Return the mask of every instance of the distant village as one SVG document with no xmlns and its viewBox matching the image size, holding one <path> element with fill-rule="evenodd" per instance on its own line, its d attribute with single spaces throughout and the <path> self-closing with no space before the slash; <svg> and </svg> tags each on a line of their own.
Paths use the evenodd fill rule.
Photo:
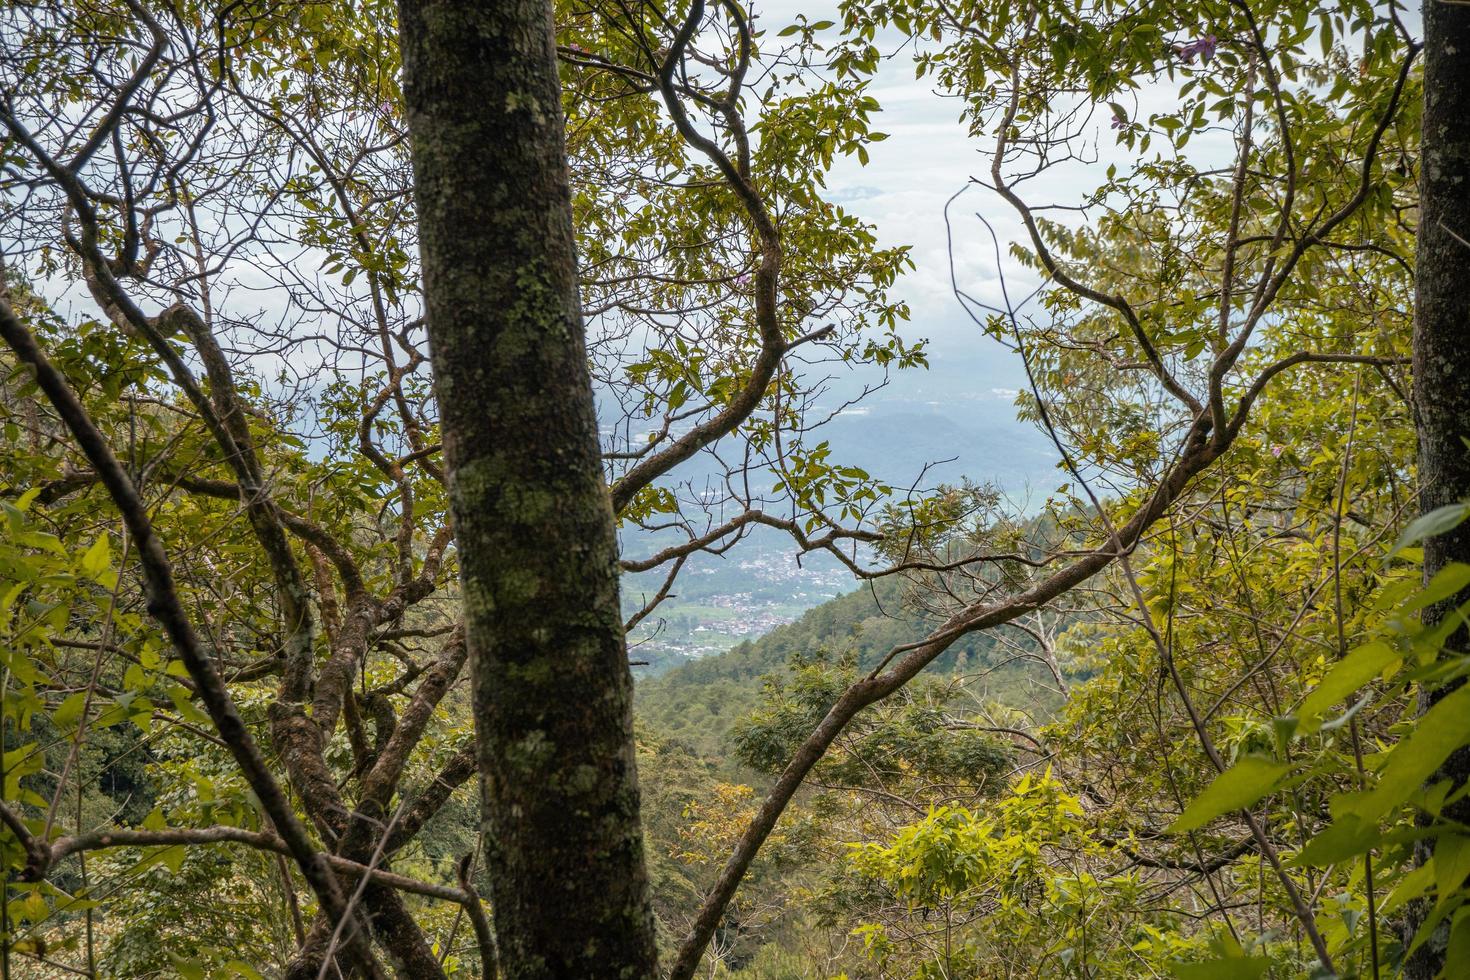
<svg viewBox="0 0 1470 980">
<path fill-rule="evenodd" d="M 853 588 L 853 578 L 848 570 L 826 557 L 815 560 L 809 554 L 799 563 L 789 551 L 752 552 L 737 559 L 711 559 L 682 573 L 677 595 L 669 598 L 629 637 L 632 657 L 658 667 L 718 653 L 797 619 L 805 611 Z M 642 592 L 639 583 L 625 583 L 625 606 L 638 608 Z"/>
</svg>

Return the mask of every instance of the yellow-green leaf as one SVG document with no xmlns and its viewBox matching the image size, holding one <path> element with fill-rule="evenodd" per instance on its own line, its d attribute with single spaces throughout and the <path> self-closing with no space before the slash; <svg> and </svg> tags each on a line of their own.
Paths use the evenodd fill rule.
<svg viewBox="0 0 1470 980">
<path fill-rule="evenodd" d="M 1353 650 L 1333 667 L 1316 687 L 1302 702 L 1297 713 L 1300 718 L 1306 719 L 1321 716 L 1343 701 L 1382 672 L 1388 665 L 1399 658 L 1399 653 L 1383 641 L 1376 641 Z"/>
<path fill-rule="evenodd" d="M 1470 685 L 1448 694 L 1424 714 L 1407 737 L 1394 747 L 1381 767 L 1377 786 L 1353 803 L 1352 811 L 1364 820 L 1376 820 L 1410 798 L 1429 778 L 1456 748 L 1470 741 Z"/>
<path fill-rule="evenodd" d="M 1284 776 L 1290 772 L 1291 766 L 1258 756 L 1246 756 L 1219 776 L 1187 806 L 1184 812 L 1167 830 L 1172 833 L 1180 833 L 1199 828 L 1218 816 L 1251 806 L 1270 793 Z"/>
</svg>

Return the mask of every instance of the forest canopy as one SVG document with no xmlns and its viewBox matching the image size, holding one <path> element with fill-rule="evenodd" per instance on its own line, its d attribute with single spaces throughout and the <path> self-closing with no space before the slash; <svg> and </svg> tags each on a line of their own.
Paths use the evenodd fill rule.
<svg viewBox="0 0 1470 980">
<path fill-rule="evenodd" d="M 1470 6 L 1288 0 L 893 1 L 784 8 L 713 2 L 39 0 L 0 7 L 0 977 L 556 978 L 1458 977 L 1470 972 L 1470 696 L 1464 684 L 1470 579 L 1470 294 L 1463 282 L 1470 188 Z M 974 459 L 962 478 L 876 476 L 836 449 L 829 430 L 946 357 L 912 307 L 910 282 L 941 283 L 976 357 L 1003 360 L 1022 384 L 1013 409 L 1051 454 L 1054 479 L 1022 498 Z M 846 594 L 755 640 L 635 682 L 630 666 L 701 562 L 736 560 L 756 543 L 841 572 Z M 838 179 L 921 126 L 885 131 L 895 70 L 938 100 L 974 154 L 944 213 L 946 268 L 863 214 Z"/>
</svg>

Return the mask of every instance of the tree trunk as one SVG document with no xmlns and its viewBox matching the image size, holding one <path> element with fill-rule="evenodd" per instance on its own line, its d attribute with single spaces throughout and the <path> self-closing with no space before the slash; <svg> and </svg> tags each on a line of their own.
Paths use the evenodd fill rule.
<svg viewBox="0 0 1470 980">
<path fill-rule="evenodd" d="M 1422 138 L 1413 367 L 1421 514 L 1470 496 L 1470 368 L 1470 289 L 1466 289 L 1465 270 L 1470 267 L 1470 131 L 1470 6 L 1426 0 L 1423 6 L 1425 101 Z M 1431 576 L 1450 562 L 1470 562 L 1470 522 L 1427 540 L 1424 547 L 1424 575 Z M 1408 980 L 1429 980 L 1443 968 L 1448 930 L 1444 928 L 1405 965 Z M 1453 779 L 1458 786 L 1470 778 L 1470 752 L 1462 749 L 1450 757 L 1433 780 Z M 1461 594 L 1424 610 L 1424 622 L 1432 626 L 1465 597 Z M 1416 932 L 1429 908 L 1422 905 L 1409 910 L 1405 941 Z M 1446 817 L 1470 820 L 1470 800 L 1447 808 Z M 1466 650 L 1466 634 L 1463 628 L 1449 639 L 1448 649 Z"/>
<path fill-rule="evenodd" d="M 579 298 L 551 9 L 549 0 L 401 0 L 400 21 L 406 98 L 416 186 L 427 320 L 461 574 L 476 718 L 493 918 L 507 978 L 640 978 L 656 976 L 654 930 L 645 868 L 631 726 L 631 682 L 622 627 L 613 514 L 603 478 Z"/>
</svg>

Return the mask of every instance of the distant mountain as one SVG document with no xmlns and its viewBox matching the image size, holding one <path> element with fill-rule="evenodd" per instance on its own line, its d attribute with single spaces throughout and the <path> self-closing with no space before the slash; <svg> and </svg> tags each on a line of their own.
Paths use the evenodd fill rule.
<svg viewBox="0 0 1470 980">
<path fill-rule="evenodd" d="M 1048 442 L 1031 426 L 1014 419 L 1013 391 L 956 387 L 949 400 L 928 399 L 926 390 L 904 399 L 880 392 L 811 432 L 808 443 L 829 442 L 834 462 L 858 466 L 900 490 L 958 483 L 962 477 L 993 484 L 1009 493 L 1018 508 L 1031 510 L 1060 482 Z M 802 613 L 852 589 L 858 581 L 832 556 L 817 552 L 798 558 L 786 533 L 759 527 L 726 555 L 698 554 L 689 560 L 676 583 L 673 595 L 632 635 L 632 658 L 648 662 L 652 674 L 690 659 L 717 654 L 798 618 Z M 625 576 L 622 590 L 629 614 L 662 588 L 662 571 Z M 624 554 L 643 556 L 673 541 L 624 531 Z M 675 479 L 700 481 L 709 459 L 700 455 L 674 472 Z"/>
<path fill-rule="evenodd" d="M 928 462 L 954 460 L 931 469 L 927 482 L 956 482 L 962 475 L 980 483 L 990 483 L 1019 500 L 1029 492 L 1043 496 L 1062 482 L 1052 444 L 1034 424 L 1017 419 L 1017 389 L 1026 383 L 1019 358 L 989 339 L 945 336 L 932 343 L 929 369 L 895 372 L 886 386 L 877 389 L 814 434 L 831 442 L 836 452 L 893 484 L 907 487 Z M 860 383 L 873 383 L 865 374 L 835 378 L 823 400 L 834 408 L 861 392 Z"/>
<path fill-rule="evenodd" d="M 1019 498 L 1029 489 L 1045 491 L 1060 483 L 1054 466 L 1055 458 L 1047 442 L 1032 428 L 994 410 L 967 412 L 965 404 L 945 405 L 895 400 L 849 410 L 816 431 L 816 438 L 828 440 L 838 461 L 861 467 L 877 478 L 903 489 L 917 482 L 921 489 L 941 482 L 956 483 L 963 477 L 994 485 Z"/>
</svg>

